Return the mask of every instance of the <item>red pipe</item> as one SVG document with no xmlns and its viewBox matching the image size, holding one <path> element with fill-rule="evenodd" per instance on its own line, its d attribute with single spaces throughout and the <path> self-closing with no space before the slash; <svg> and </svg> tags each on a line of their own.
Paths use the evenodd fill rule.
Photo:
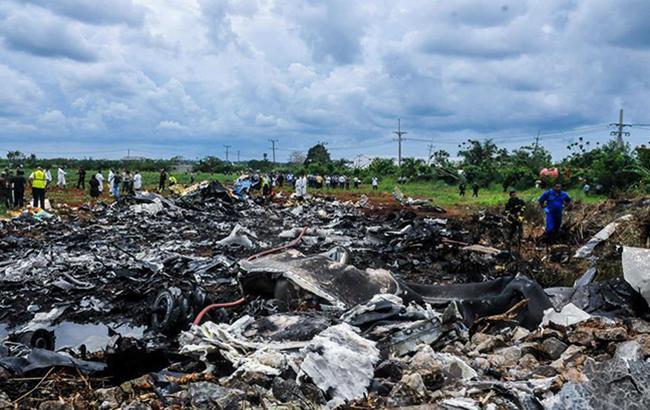
<svg viewBox="0 0 650 410">
<path fill-rule="evenodd" d="M 211 304 L 202 309 L 193 322 L 194 325 L 199 325 L 204 315 L 209 311 L 213 309 L 224 308 L 234 307 L 245 303 L 245 299 L 243 297 L 235 301 L 230 302 Z"/>
<path fill-rule="evenodd" d="M 203 318 L 210 310 L 214 309 L 235 307 L 245 303 L 245 297 L 240 298 L 240 299 L 230 302 L 211 304 L 202 309 L 196 317 L 193 322 L 193 324 L 198 326 Z M 309 227 L 304 227 L 297 238 L 290 242 L 276 248 L 270 249 L 251 256 L 246 261 L 250 261 L 260 257 L 286 249 L 294 246 L 298 244 L 302 239 L 308 228 Z"/>
</svg>

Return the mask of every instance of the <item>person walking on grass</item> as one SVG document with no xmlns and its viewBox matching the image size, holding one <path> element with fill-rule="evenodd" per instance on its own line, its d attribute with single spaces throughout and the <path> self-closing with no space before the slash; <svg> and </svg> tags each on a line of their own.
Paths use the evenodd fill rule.
<svg viewBox="0 0 650 410">
<path fill-rule="evenodd" d="M 372 190 L 374 191 L 378 190 L 378 179 L 375 175 L 374 177 L 373 175 L 371 183 L 372 185 Z"/>
<path fill-rule="evenodd" d="M 159 179 L 159 183 L 158 190 L 159 192 L 163 192 L 165 188 L 165 185 L 167 181 L 167 174 L 164 168 L 160 170 Z"/>
<path fill-rule="evenodd" d="M 61 189 L 65 188 L 66 184 L 66 176 L 67 174 L 64 169 L 64 166 L 60 166 L 57 170 L 57 186 Z"/>
<path fill-rule="evenodd" d="M 474 182 L 472 185 L 472 197 L 476 197 L 477 199 L 479 191 L 479 187 L 478 183 Z"/>
<path fill-rule="evenodd" d="M 459 191 L 459 196 L 461 197 L 465 197 L 466 190 L 466 186 L 464 182 L 461 182 L 459 185 L 458 189 Z"/>
<path fill-rule="evenodd" d="M 78 173 L 78 179 L 76 187 L 78 189 L 85 189 L 85 185 L 86 171 L 83 167 L 80 167 Z"/>
<path fill-rule="evenodd" d="M 41 209 L 45 209 L 45 192 L 48 182 L 46 178 L 46 173 L 41 166 L 37 166 L 36 170 L 31 173 L 29 177 L 31 183 L 32 189 L 33 203 L 33 207 L 39 207 L 39 204 Z"/>
<path fill-rule="evenodd" d="M 101 195 L 103 192 L 104 177 L 103 176 L 102 171 L 100 168 L 97 173 L 96 175 L 95 173 L 95 178 L 97 179 L 99 186 L 98 185 L 99 194 Z"/>
</svg>

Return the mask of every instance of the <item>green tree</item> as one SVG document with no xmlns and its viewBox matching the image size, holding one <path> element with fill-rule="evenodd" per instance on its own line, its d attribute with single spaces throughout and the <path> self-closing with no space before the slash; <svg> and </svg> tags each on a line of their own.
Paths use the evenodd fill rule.
<svg viewBox="0 0 650 410">
<path fill-rule="evenodd" d="M 507 150 L 498 148 L 496 144 L 490 139 L 482 141 L 473 139 L 469 139 L 460 145 L 461 150 L 457 154 L 463 158 L 462 164 L 462 168 L 468 181 L 476 182 L 482 185 L 488 185 L 492 182 L 500 182 L 500 175 L 498 171 L 502 162 L 508 158 Z"/>
<path fill-rule="evenodd" d="M 384 158 L 375 158 L 371 163 L 368 168 L 369 174 L 379 176 L 383 176 L 392 175 L 397 172 L 398 168 L 394 163 L 392 159 Z"/>
<path fill-rule="evenodd" d="M 308 150 L 307 155 L 305 162 L 306 165 L 315 163 L 324 164 L 328 164 L 332 162 L 331 158 L 329 153 L 323 144 L 317 144 L 312 147 Z"/>
</svg>

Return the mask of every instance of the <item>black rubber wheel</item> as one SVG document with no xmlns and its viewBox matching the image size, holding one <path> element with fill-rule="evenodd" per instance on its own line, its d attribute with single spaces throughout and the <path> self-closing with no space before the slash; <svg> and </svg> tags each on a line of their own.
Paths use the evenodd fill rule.
<svg viewBox="0 0 650 410">
<path fill-rule="evenodd" d="M 179 325 L 180 308 L 177 304 L 176 298 L 172 293 L 167 290 L 159 292 L 154 301 L 152 307 L 151 320 L 151 324 L 154 329 L 163 333 L 174 333 Z"/>
</svg>

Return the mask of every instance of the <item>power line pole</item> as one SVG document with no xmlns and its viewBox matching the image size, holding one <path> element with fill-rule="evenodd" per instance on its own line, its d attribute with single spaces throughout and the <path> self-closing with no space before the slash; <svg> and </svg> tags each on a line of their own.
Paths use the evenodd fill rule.
<svg viewBox="0 0 650 410">
<path fill-rule="evenodd" d="M 620 108 L 619 115 L 619 123 L 610 123 L 609 126 L 614 126 L 618 127 L 618 131 L 611 131 L 610 134 L 612 136 L 616 136 L 617 142 L 620 148 L 623 148 L 624 146 L 623 136 L 630 136 L 629 132 L 623 132 L 624 127 L 629 127 L 633 124 L 627 124 L 623 122 L 624 110 Z"/>
<path fill-rule="evenodd" d="M 269 143 L 270 141 L 272 144 L 272 154 L 273 162 L 275 165 L 276 161 L 276 153 L 275 155 L 276 149 L 276 143 L 279 141 L 276 139 L 269 139 Z"/>
<path fill-rule="evenodd" d="M 402 148 L 401 150 L 402 144 L 402 136 L 407 134 L 407 132 L 405 132 L 401 131 L 401 121 L 398 117 L 398 127 L 397 131 L 392 132 L 397 135 L 398 147 L 398 166 L 402 167 L 401 166 L 402 154 Z"/>
<path fill-rule="evenodd" d="M 231 147 L 231 145 L 222 145 L 225 147 L 226 151 L 226 162 L 228 162 L 229 154 L 229 150 Z"/>
<path fill-rule="evenodd" d="M 533 153 L 536 154 L 538 149 L 539 141 L 540 134 L 541 130 L 538 130 L 537 134 L 535 138 L 534 149 Z"/>
<path fill-rule="evenodd" d="M 240 160 L 240 150 L 237 150 L 237 161 L 239 164 Z"/>
</svg>

